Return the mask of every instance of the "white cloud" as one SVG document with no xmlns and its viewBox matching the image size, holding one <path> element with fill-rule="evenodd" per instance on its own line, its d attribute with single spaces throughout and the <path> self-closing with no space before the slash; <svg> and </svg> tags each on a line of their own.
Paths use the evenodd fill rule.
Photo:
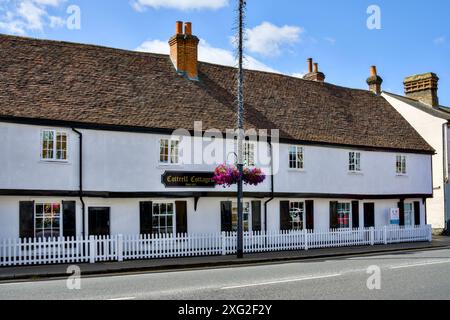
<svg viewBox="0 0 450 320">
<path fill-rule="evenodd" d="M 232 51 L 213 47 L 201 38 L 199 46 L 199 61 L 209 62 L 210 63 L 229 66 L 236 66 L 236 61 L 234 53 Z M 169 54 L 169 45 L 166 41 L 156 40 L 150 40 L 141 44 L 136 50 L 137 51 L 164 54 Z M 278 73 L 279 72 L 256 59 L 250 56 L 246 56 L 245 63 L 245 68 L 252 70 L 264 71 Z"/>
<path fill-rule="evenodd" d="M 147 7 L 158 9 L 163 8 L 183 10 L 207 9 L 216 10 L 229 5 L 229 0 L 134 0 L 132 3 L 133 8 L 138 11 L 143 11 Z"/>
<path fill-rule="evenodd" d="M 434 44 L 438 45 L 442 45 L 442 44 L 446 43 L 446 38 L 445 36 L 441 36 L 437 38 L 436 38 L 433 40 Z"/>
<path fill-rule="evenodd" d="M 66 0 L 0 0 L 0 30 L 13 34 L 25 35 L 29 31 L 37 31 L 42 32 L 45 27 L 56 28 L 64 25 L 65 21 L 60 17 L 54 16 L 49 14 L 49 7 L 56 8 L 60 7 Z"/>
<path fill-rule="evenodd" d="M 334 38 L 330 37 L 327 37 L 323 39 L 329 43 L 329 44 L 334 45 L 335 45 L 337 40 Z"/>
<path fill-rule="evenodd" d="M 287 25 L 280 27 L 268 22 L 263 22 L 263 23 L 251 29 L 246 30 L 247 43 L 246 44 L 247 49 L 251 52 L 260 54 L 266 56 L 277 56 L 281 54 L 283 47 L 292 45 L 300 41 L 300 36 L 305 30 L 296 26 L 289 26 Z"/>
</svg>

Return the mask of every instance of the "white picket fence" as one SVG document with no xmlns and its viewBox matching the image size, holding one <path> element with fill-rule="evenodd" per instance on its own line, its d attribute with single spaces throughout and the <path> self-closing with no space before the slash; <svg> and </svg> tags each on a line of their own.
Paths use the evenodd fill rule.
<svg viewBox="0 0 450 320">
<path fill-rule="evenodd" d="M 0 241 L 0 266 L 5 266 L 80 263 L 93 263 L 97 262 L 187 257 L 229 255 L 236 253 L 237 233 L 219 233 L 217 234 L 176 235 L 118 236 L 60 238 L 44 239 L 11 239 Z M 432 240 L 432 226 L 421 226 L 419 227 L 392 227 L 357 229 L 313 231 L 254 232 L 245 234 L 244 241 L 244 253 L 254 253 L 307 250 L 311 249 L 374 245 L 413 242 L 423 242 Z"/>
</svg>

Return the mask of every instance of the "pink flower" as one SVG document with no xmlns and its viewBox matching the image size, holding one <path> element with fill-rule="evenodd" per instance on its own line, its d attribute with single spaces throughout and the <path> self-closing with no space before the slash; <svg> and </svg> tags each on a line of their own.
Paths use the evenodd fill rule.
<svg viewBox="0 0 450 320">
<path fill-rule="evenodd" d="M 212 180 L 217 184 L 225 187 L 229 187 L 238 183 L 241 178 L 246 185 L 252 185 L 256 186 L 264 182 L 266 178 L 265 174 L 263 173 L 261 169 L 257 168 L 249 169 L 251 168 L 244 168 L 243 177 L 241 177 L 239 172 L 236 166 L 232 166 L 224 164 L 222 164 L 215 169 L 215 174 Z"/>
</svg>

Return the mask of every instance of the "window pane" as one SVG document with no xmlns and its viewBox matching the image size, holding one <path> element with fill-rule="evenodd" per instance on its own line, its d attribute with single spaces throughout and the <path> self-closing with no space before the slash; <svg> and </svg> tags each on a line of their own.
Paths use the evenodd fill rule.
<svg viewBox="0 0 450 320">
<path fill-rule="evenodd" d="M 178 164 L 179 160 L 179 141 L 174 140 L 172 141 L 171 142 L 171 148 L 170 152 L 171 158 L 171 163 L 174 164 Z"/>
<path fill-rule="evenodd" d="M 160 140 L 160 162 L 163 163 L 168 163 L 169 159 L 169 142 L 167 139 L 164 139 Z"/>
</svg>

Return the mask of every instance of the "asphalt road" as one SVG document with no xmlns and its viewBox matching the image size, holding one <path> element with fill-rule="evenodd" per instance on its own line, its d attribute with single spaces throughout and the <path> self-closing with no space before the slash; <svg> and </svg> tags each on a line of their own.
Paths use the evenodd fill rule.
<svg viewBox="0 0 450 320">
<path fill-rule="evenodd" d="M 18 299 L 58 300 L 63 299 L 125 300 L 154 299 L 185 299 L 194 300 L 211 299 L 234 300 L 246 299 L 255 300 L 278 299 L 416 299 L 424 300 L 433 299 L 450 299 L 450 249 L 371 256 L 364 256 L 351 258 L 277 264 L 201 270 L 179 271 L 173 272 L 81 278 L 81 290 L 68 290 L 66 279 L 32 282 L 6 283 L 0 284 L 0 300 Z M 380 271 L 380 289 L 369 290 L 367 283 L 370 276 L 367 272 L 370 266 L 372 271 Z M 373 277 L 370 282 L 374 286 L 378 285 L 377 278 Z"/>
</svg>

